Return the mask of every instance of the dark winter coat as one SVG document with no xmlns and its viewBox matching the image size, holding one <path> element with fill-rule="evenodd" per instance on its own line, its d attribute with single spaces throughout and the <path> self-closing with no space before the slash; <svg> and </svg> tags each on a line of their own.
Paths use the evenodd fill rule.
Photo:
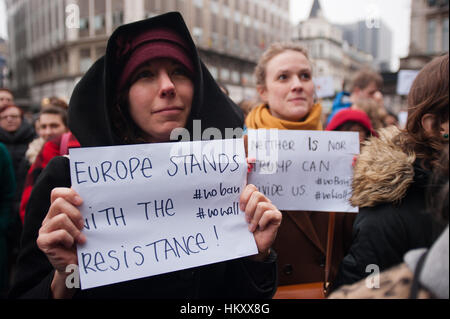
<svg viewBox="0 0 450 319">
<path fill-rule="evenodd" d="M 177 13 L 171 13 L 119 27 L 113 34 L 108 43 L 106 56 L 97 61 L 77 85 L 71 99 L 69 109 L 69 128 L 83 147 L 88 146 L 106 146 L 120 144 L 111 128 L 110 113 L 111 102 L 116 84 L 113 80 L 118 78 L 118 66 L 124 65 L 115 61 L 117 37 L 127 34 L 130 38 L 139 31 L 162 25 L 173 28 L 188 41 L 194 53 L 193 58 L 196 70 L 196 76 L 194 80 L 194 96 L 189 123 L 196 119 L 201 119 L 202 128 L 217 127 L 223 134 L 226 127 L 235 128 L 243 126 L 243 115 L 236 105 L 224 95 L 200 59 L 182 17 Z M 266 262 L 253 262 L 243 258 L 150 277 L 76 292 L 75 298 L 253 298 L 268 298 L 274 294 L 276 287 L 276 255 L 272 252 Z M 54 271 L 45 254 L 39 250 L 36 244 L 39 229 L 50 205 L 49 198 L 51 190 L 57 186 L 70 187 L 69 162 L 68 158 L 56 157 L 47 166 L 41 174 L 31 194 L 26 211 L 21 253 L 19 259 L 16 280 L 10 296 L 14 298 L 50 298 L 50 286 Z M 192 124 L 187 124 L 187 129 L 191 130 Z"/>
<path fill-rule="evenodd" d="M 4 144 L 0 143 L 0 217 L 0 299 L 5 294 L 8 284 L 7 249 L 6 235 L 10 225 L 11 221 L 10 217 L 13 198 L 15 193 L 16 187 L 12 162 L 10 155 Z"/>
<path fill-rule="evenodd" d="M 371 139 L 367 146 L 363 147 L 361 154 L 356 163 L 352 188 L 352 204 L 360 207 L 360 211 L 354 222 L 352 246 L 340 265 L 339 272 L 333 290 L 342 285 L 352 284 L 372 274 L 373 268 L 382 271 L 402 262 L 404 254 L 413 249 L 430 247 L 433 241 L 433 229 L 432 218 L 426 211 L 426 194 L 431 173 L 420 166 L 414 154 L 406 154 L 393 142 L 393 138 L 400 132 L 394 127 L 388 129 L 380 130 L 380 137 Z"/>
<path fill-rule="evenodd" d="M 18 212 L 24 183 L 29 166 L 28 162 L 25 155 L 29 145 L 35 137 L 35 132 L 32 126 L 27 121 L 23 120 L 21 125 L 18 130 L 12 133 L 6 131 L 0 128 L 0 142 L 4 143 L 8 150 L 11 156 L 17 185 L 17 189 L 14 201 L 14 208 L 16 212 Z"/>
</svg>

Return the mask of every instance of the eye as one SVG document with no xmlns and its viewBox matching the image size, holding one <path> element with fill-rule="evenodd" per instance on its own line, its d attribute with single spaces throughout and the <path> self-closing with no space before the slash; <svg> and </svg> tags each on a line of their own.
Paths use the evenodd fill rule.
<svg viewBox="0 0 450 319">
<path fill-rule="evenodd" d="M 138 72 L 135 78 L 135 81 L 144 78 L 150 78 L 154 76 L 154 73 L 151 71 L 147 69 L 145 69 Z"/>
<path fill-rule="evenodd" d="M 299 76 L 301 80 L 310 80 L 311 78 L 311 74 L 308 72 L 304 72 L 299 75 Z"/>
<path fill-rule="evenodd" d="M 285 80 L 289 77 L 287 75 L 283 73 L 284 74 L 280 74 L 277 79 L 278 80 Z"/>
<path fill-rule="evenodd" d="M 186 68 L 185 68 L 181 66 L 177 66 L 173 69 L 172 74 L 172 75 L 176 76 L 180 76 L 190 78 L 189 73 Z"/>
</svg>

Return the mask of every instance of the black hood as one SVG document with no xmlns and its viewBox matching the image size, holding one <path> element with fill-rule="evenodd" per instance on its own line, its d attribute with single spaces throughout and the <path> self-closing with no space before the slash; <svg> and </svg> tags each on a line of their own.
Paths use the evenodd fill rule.
<svg viewBox="0 0 450 319">
<path fill-rule="evenodd" d="M 115 145 L 120 143 L 113 133 L 110 117 L 111 110 L 116 94 L 117 81 L 123 66 L 123 61 L 119 61 L 116 57 L 120 55 L 117 43 L 118 38 L 126 38 L 128 34 L 130 37 L 148 29 L 162 26 L 171 28 L 183 37 L 191 48 L 193 62 L 196 73 L 194 80 L 194 93 L 191 114 L 186 127 L 189 131 L 193 140 L 192 124 L 194 120 L 201 120 L 202 130 L 210 127 L 214 127 L 220 130 L 225 138 L 225 128 L 237 128 L 243 126 L 244 119 L 242 111 L 221 90 L 201 60 L 188 29 L 181 15 L 177 11 L 166 14 L 121 26 L 115 30 L 109 39 L 105 56 L 96 61 L 75 87 L 69 103 L 69 128 L 83 147 L 96 146 L 106 146 Z"/>
</svg>

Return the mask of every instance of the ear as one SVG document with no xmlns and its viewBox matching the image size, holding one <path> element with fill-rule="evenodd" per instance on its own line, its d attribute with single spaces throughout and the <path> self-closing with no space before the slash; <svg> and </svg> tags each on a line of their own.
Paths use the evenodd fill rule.
<svg viewBox="0 0 450 319">
<path fill-rule="evenodd" d="M 431 136 L 432 134 L 433 136 L 433 127 L 435 119 L 435 116 L 432 114 L 428 113 L 424 115 L 423 114 L 421 121 L 422 126 L 427 134 Z"/>
<path fill-rule="evenodd" d="M 262 101 L 262 102 L 266 103 L 268 102 L 267 97 L 267 90 L 265 85 L 258 85 L 256 88 L 259 95 Z"/>
</svg>

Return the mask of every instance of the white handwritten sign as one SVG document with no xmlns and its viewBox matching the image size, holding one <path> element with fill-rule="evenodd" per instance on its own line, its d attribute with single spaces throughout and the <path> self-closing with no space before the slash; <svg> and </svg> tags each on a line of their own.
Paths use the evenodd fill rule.
<svg viewBox="0 0 450 319">
<path fill-rule="evenodd" d="M 248 145 L 249 157 L 257 160 L 248 178 L 248 182 L 258 187 L 259 191 L 266 195 L 281 210 L 316 211 L 345 212 L 358 212 L 358 207 L 352 207 L 348 201 L 351 195 L 352 169 L 352 162 L 355 155 L 359 153 L 359 141 L 358 134 L 353 132 L 304 131 L 284 130 L 249 130 L 248 137 Z"/>
<path fill-rule="evenodd" d="M 398 73 L 397 85 L 396 92 L 398 95 L 408 95 L 411 87 L 415 79 L 419 72 L 419 70 L 400 70 Z"/>
<path fill-rule="evenodd" d="M 85 221 L 84 233 L 87 239 L 86 245 L 78 245 L 78 258 L 81 288 L 85 289 L 179 270 L 256 254 L 257 250 L 253 236 L 248 230 L 244 214 L 239 208 L 239 198 L 245 184 L 247 169 L 243 144 L 241 140 L 221 140 L 200 142 L 156 144 L 70 149 L 70 160 L 72 187 L 80 194 L 84 201 L 80 209 Z"/>
<path fill-rule="evenodd" d="M 324 76 L 322 77 L 317 77 L 313 79 L 313 81 L 315 85 L 315 91 L 318 98 L 323 98 L 332 97 L 335 95 L 334 82 L 333 77 L 329 76 Z"/>
</svg>

